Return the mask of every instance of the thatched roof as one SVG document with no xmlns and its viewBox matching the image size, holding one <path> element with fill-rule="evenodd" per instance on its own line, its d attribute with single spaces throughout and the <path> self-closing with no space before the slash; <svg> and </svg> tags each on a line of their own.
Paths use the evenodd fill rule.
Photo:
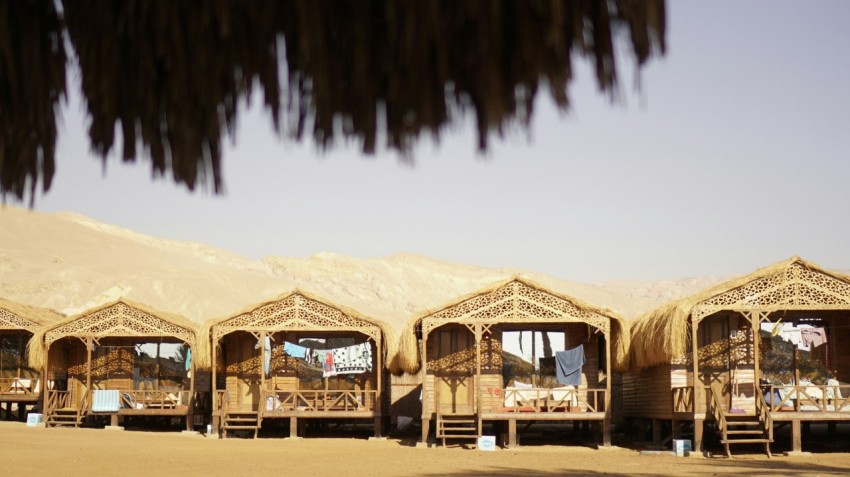
<svg viewBox="0 0 850 477">
<path fill-rule="evenodd" d="M 395 354 L 397 347 L 397 336 L 389 325 L 384 322 L 362 314 L 354 309 L 336 304 L 307 292 L 297 289 L 277 296 L 246 308 L 234 314 L 210 320 L 204 323 L 201 334 L 208 342 L 213 339 L 213 330 L 218 327 L 223 326 L 231 327 L 235 330 L 256 331 L 287 330 L 285 320 L 280 323 L 276 323 L 267 316 L 251 316 L 266 307 L 299 297 L 342 314 L 338 317 L 349 323 L 340 323 L 334 327 L 329 324 L 337 320 L 331 316 L 325 316 L 310 329 L 320 331 L 325 327 L 329 331 L 349 330 L 364 333 L 363 327 L 359 322 L 372 325 L 380 331 L 382 346 L 382 354 L 385 366 L 389 365 L 389 358 Z M 296 320 L 302 325 L 310 320 L 309 316 L 305 315 Z M 217 341 L 213 346 L 220 346 Z"/>
<path fill-rule="evenodd" d="M 308 137 L 321 147 L 352 138 L 367 153 L 375 152 L 379 138 L 386 138 L 388 149 L 407 152 L 422 134 L 438 137 L 452 122 L 463 122 L 468 113 L 476 118 L 479 148 L 486 149 L 489 137 L 514 124 L 529 126 L 537 91 L 547 89 L 559 109 L 566 109 L 575 55 L 593 62 L 599 90 L 616 95 L 619 41 L 625 42 L 638 67 L 665 48 L 665 5 L 663 0 L 574 1 L 570 0 L 474 0 L 455 2 L 370 0 L 361 2 L 257 1 L 220 0 L 215 2 L 126 0 L 105 4 L 88 0 L 25 0 L 3 3 L 0 24 L 0 128 L 0 195 L 32 196 L 39 180 L 47 191 L 54 171 L 57 114 L 66 89 L 67 56 L 78 64 L 88 116 L 90 148 L 105 158 L 116 146 L 115 129 L 121 130 L 121 155 L 126 162 L 149 155 L 155 175 L 169 174 L 192 190 L 198 184 L 221 189 L 221 138 L 235 133 L 239 105 L 260 89 L 274 129 L 297 140 Z"/>
<path fill-rule="evenodd" d="M 659 364 L 666 363 L 685 354 L 691 337 L 690 332 L 691 314 L 695 307 L 704 306 L 713 299 L 734 292 L 742 297 L 742 304 L 710 305 L 718 309 L 757 309 L 765 311 L 778 311 L 796 309 L 822 310 L 834 306 L 820 304 L 808 299 L 798 299 L 801 287 L 793 285 L 801 280 L 793 273 L 793 269 L 801 269 L 832 278 L 845 285 L 845 305 L 838 305 L 850 310 L 850 277 L 826 269 L 797 257 L 793 257 L 760 269 L 747 275 L 735 278 L 690 296 L 666 304 L 641 316 L 631 323 L 632 338 L 630 368 L 638 370 Z M 774 284 L 765 295 L 759 290 L 751 292 L 745 287 L 759 281 L 770 282 Z M 768 293 L 774 289 L 793 287 L 792 293 Z"/>
<path fill-rule="evenodd" d="M 153 309 L 142 304 L 122 298 L 58 321 L 37 331 L 28 346 L 30 366 L 37 369 L 44 366 L 46 340 L 54 341 L 66 337 L 96 337 L 113 336 L 130 337 L 151 336 L 174 337 L 186 340 L 193 348 L 193 359 L 196 367 L 202 369 L 209 368 L 209 343 L 198 334 L 197 325 L 182 316 Z M 99 313 L 121 305 L 141 313 L 143 317 L 132 323 L 127 323 L 127 317 L 122 317 L 123 323 L 114 328 L 99 326 L 87 330 L 86 322 Z M 132 326 L 146 330 L 143 332 L 133 332 Z M 153 322 L 146 319 L 152 318 Z"/>
<path fill-rule="evenodd" d="M 0 329 L 24 329 L 34 333 L 43 326 L 57 321 L 63 318 L 63 315 L 53 310 L 25 305 L 0 298 L 0 311 L 4 310 L 14 315 L 6 320 L 1 312 L 0 315 Z"/>
<path fill-rule="evenodd" d="M 624 319 L 610 310 L 590 305 L 575 298 L 541 286 L 526 278 L 517 276 L 510 279 L 491 285 L 452 301 L 438 308 L 420 313 L 408 321 L 399 341 L 399 350 L 393 360 L 390 371 L 397 372 L 417 373 L 421 366 L 418 345 L 417 332 L 423 319 L 465 304 L 480 297 L 496 292 L 502 288 L 516 282 L 555 297 L 568 303 L 581 312 L 587 312 L 610 319 L 611 329 L 612 363 L 616 370 L 622 369 L 627 362 L 629 345 L 629 329 Z M 560 320 L 548 318 L 539 318 L 535 323 L 555 322 Z M 510 319 L 495 321 L 500 323 L 511 322 Z M 516 322 L 533 322 L 524 318 Z"/>
</svg>

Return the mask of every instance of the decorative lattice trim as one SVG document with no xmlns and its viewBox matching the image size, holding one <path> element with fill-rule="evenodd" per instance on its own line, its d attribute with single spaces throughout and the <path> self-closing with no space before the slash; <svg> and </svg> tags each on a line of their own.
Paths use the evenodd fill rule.
<svg viewBox="0 0 850 477">
<path fill-rule="evenodd" d="M 822 272 L 806 267 L 797 261 L 778 273 L 753 280 L 742 286 L 717 295 L 700 303 L 693 308 L 691 314 L 694 323 L 698 323 L 707 316 L 722 310 L 739 311 L 756 310 L 769 311 L 792 310 L 850 310 L 850 284 Z"/>
<path fill-rule="evenodd" d="M 84 315 L 77 319 L 49 331 L 45 335 L 45 341 L 48 346 L 56 340 L 69 336 L 80 337 L 135 337 L 148 336 L 155 337 L 168 336 L 177 338 L 194 347 L 195 336 L 193 331 L 165 320 L 149 313 L 120 302 L 90 314 Z"/>
<path fill-rule="evenodd" d="M 278 301 L 267 304 L 248 312 L 240 314 L 212 327 L 213 342 L 217 342 L 222 336 L 235 331 L 273 332 L 284 331 L 354 331 L 369 336 L 379 343 L 382 331 L 378 325 L 343 312 L 337 308 L 307 297 L 299 293 L 295 293 Z"/>
<path fill-rule="evenodd" d="M 0 308 L 0 330 L 26 330 L 34 333 L 40 326 L 36 323 L 21 317 L 14 313 L 6 309 Z"/>
<path fill-rule="evenodd" d="M 422 331 L 425 336 L 436 328 L 451 323 L 473 324 L 516 323 L 543 323 L 547 322 L 570 323 L 577 322 L 589 324 L 608 335 L 611 327 L 611 318 L 593 311 L 580 308 L 571 302 L 548 292 L 529 286 L 516 279 L 495 290 L 476 296 L 450 307 L 443 309 L 423 318 L 421 322 Z"/>
</svg>

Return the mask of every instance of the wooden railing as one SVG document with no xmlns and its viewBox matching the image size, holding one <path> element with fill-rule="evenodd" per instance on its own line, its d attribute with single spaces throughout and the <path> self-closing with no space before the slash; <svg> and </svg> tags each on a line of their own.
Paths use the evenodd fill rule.
<svg viewBox="0 0 850 477">
<path fill-rule="evenodd" d="M 506 388 L 504 389 L 496 389 L 498 396 L 504 398 L 504 407 L 498 406 L 500 412 L 537 412 L 541 413 L 562 412 L 605 412 L 605 389 L 597 389 L 581 388 L 577 389 L 541 388 Z"/>
<path fill-rule="evenodd" d="M 261 393 L 260 410 L 261 414 L 273 414 L 277 412 L 292 411 L 320 411 L 324 412 L 335 411 L 375 411 L 378 394 L 377 390 L 331 390 L 325 391 L 301 390 L 293 391 L 271 390 L 265 390 Z"/>
<path fill-rule="evenodd" d="M 123 409 L 138 410 L 163 410 L 186 409 L 191 408 L 193 391 L 183 390 L 126 390 L 120 392 L 121 404 Z"/>
<path fill-rule="evenodd" d="M 52 410 L 70 408 L 77 408 L 71 401 L 71 395 L 69 391 L 47 390 L 45 396 L 45 409 Z"/>
<path fill-rule="evenodd" d="M 694 413 L 694 389 L 690 385 L 685 387 L 672 387 L 673 407 L 673 412 L 679 412 Z"/>
<path fill-rule="evenodd" d="M 229 403 L 229 396 L 227 390 L 216 390 L 213 394 L 213 413 L 216 414 L 223 415 L 227 411 Z"/>
<path fill-rule="evenodd" d="M 773 427 L 772 418 L 767 404 L 761 392 L 756 393 L 755 410 L 760 422 L 763 423 L 764 429 L 767 435 L 766 437 L 772 441 L 773 439 Z"/>
<path fill-rule="evenodd" d="M 726 407 L 723 400 L 723 396 L 715 389 L 710 387 L 705 388 L 710 394 L 710 410 L 716 422 L 718 432 L 722 432 L 725 440 L 727 427 L 726 414 Z"/>
<path fill-rule="evenodd" d="M 768 405 L 770 410 L 775 412 L 784 410 L 826 412 L 837 412 L 850 413 L 850 385 L 770 385 L 769 390 L 769 401 Z"/>
<path fill-rule="evenodd" d="M 40 388 L 39 384 L 40 380 L 36 378 L 31 379 L 23 378 L 0 378 L 0 394 L 5 395 L 12 395 L 18 397 L 35 397 L 38 395 Z"/>
</svg>

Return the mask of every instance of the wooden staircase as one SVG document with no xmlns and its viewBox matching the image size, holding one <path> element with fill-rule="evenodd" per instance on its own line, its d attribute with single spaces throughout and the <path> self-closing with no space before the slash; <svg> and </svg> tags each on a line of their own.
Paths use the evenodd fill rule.
<svg viewBox="0 0 850 477">
<path fill-rule="evenodd" d="M 256 440 L 261 424 L 261 418 L 258 411 L 245 411 L 229 410 L 224 413 L 221 427 L 226 438 L 229 431 L 253 431 L 253 436 Z"/>
<path fill-rule="evenodd" d="M 466 439 L 477 440 L 479 436 L 478 429 L 478 418 L 476 414 L 462 414 L 458 413 L 446 414 L 438 413 L 437 418 L 436 438 L 442 439 L 442 443 L 445 448 L 446 439 Z"/>
<path fill-rule="evenodd" d="M 59 409 L 52 409 L 46 417 L 45 422 L 46 427 L 80 427 L 85 416 L 81 410 L 70 408 L 61 408 Z"/>
<path fill-rule="evenodd" d="M 713 390 L 712 409 L 723 446 L 728 457 L 732 458 L 730 446 L 736 444 L 763 444 L 766 456 L 771 457 L 770 444 L 773 440 L 772 420 L 768 412 L 764 398 L 760 393 L 756 393 L 756 414 L 741 414 L 727 412 L 722 404 L 722 398 Z"/>
</svg>

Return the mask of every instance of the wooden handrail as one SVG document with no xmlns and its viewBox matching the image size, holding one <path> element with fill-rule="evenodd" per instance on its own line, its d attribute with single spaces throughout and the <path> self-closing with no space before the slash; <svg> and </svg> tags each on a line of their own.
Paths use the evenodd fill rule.
<svg viewBox="0 0 850 477">
<path fill-rule="evenodd" d="M 508 408 L 508 412 L 516 412 L 527 411 L 530 407 L 533 412 L 562 412 L 573 407 L 583 408 L 588 412 L 603 412 L 604 408 L 606 388 L 584 388 L 570 389 L 548 388 L 505 388 L 498 389 L 499 395 L 503 397 L 505 406 L 497 406 L 501 408 Z"/>
<path fill-rule="evenodd" d="M 815 411 L 828 412 L 843 412 L 850 413 L 850 385 L 769 385 L 770 401 L 769 409 L 774 412 L 791 406 L 795 411 L 805 411 L 801 406 L 813 406 Z M 773 397 L 779 391 L 781 399 L 777 402 Z"/>
<path fill-rule="evenodd" d="M 278 390 L 264 390 L 261 394 L 260 413 L 265 414 L 291 410 L 318 411 L 326 412 L 333 411 L 373 411 L 376 407 L 378 390 L 296 390 L 292 391 Z"/>
<path fill-rule="evenodd" d="M 769 411 L 769 408 L 762 393 L 758 392 L 756 394 L 755 409 L 760 422 L 764 423 L 764 430 L 768 433 L 768 437 L 772 442 L 773 438 L 773 434 L 772 417 Z"/>
<path fill-rule="evenodd" d="M 694 412 L 694 394 L 693 387 L 689 386 L 682 387 L 672 387 L 673 405 L 673 412 L 686 412 L 690 413 Z"/>
<path fill-rule="evenodd" d="M 711 397 L 711 411 L 717 424 L 719 431 L 724 433 L 724 439 L 726 438 L 725 433 L 727 426 L 725 405 L 724 405 L 721 397 L 714 388 L 708 387 Z"/>
<path fill-rule="evenodd" d="M 13 378 L 0 378 L 0 394 L 9 395 L 13 395 L 23 397 L 32 397 L 37 395 L 36 389 L 40 389 L 39 382 L 41 381 L 37 378 L 22 378 L 17 377 Z"/>
</svg>

